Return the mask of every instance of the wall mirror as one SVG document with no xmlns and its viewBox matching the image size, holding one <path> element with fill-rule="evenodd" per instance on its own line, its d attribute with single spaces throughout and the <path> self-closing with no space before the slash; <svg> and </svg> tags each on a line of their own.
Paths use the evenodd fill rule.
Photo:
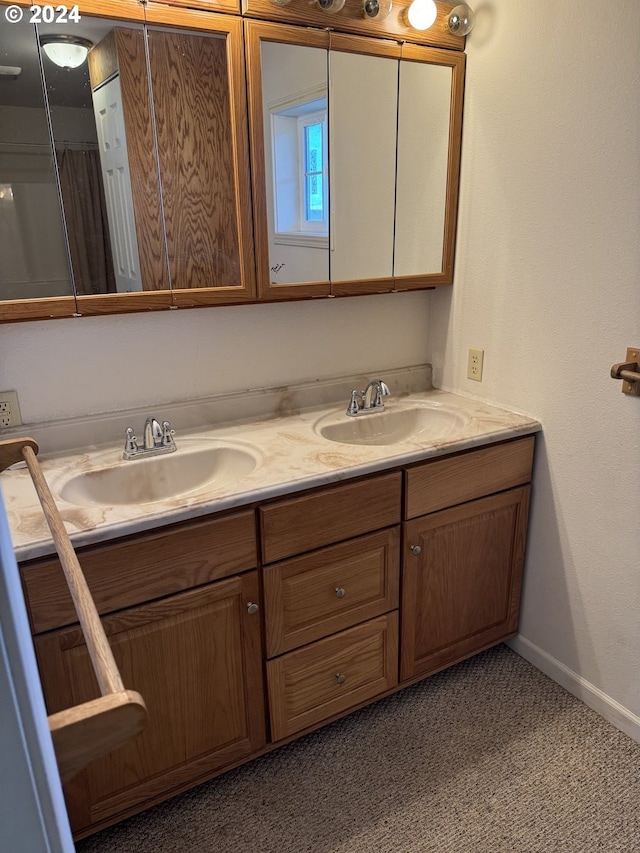
<svg viewBox="0 0 640 853">
<path fill-rule="evenodd" d="M 266 298 L 384 292 L 452 283 L 464 68 L 464 54 L 332 33 L 327 46 L 323 33 L 308 31 L 303 35 L 289 26 L 250 22 L 247 27 L 254 184 L 254 203 L 259 291 Z M 313 188 L 321 188 L 322 200 L 315 211 L 310 205 Z M 299 44 L 313 32 L 317 47 Z M 308 147 L 308 134 L 316 133 L 317 148 Z M 326 109 L 328 130 L 323 123 Z"/>
<path fill-rule="evenodd" d="M 327 49 L 272 42 L 264 42 L 261 47 L 262 94 L 266 192 L 270 280 L 274 284 L 321 281 L 329 280 L 329 181 Z"/>
<path fill-rule="evenodd" d="M 394 220 L 396 157 L 396 136 L 399 46 L 346 37 L 332 34 L 329 56 L 330 102 L 331 234 L 331 251 L 330 274 L 334 293 L 344 284 L 352 292 L 359 287 L 389 290 L 393 288 Z M 342 50 L 343 44 L 359 51 Z"/>
<path fill-rule="evenodd" d="M 83 297 L 112 294 L 140 294 L 169 287 L 163 255 L 162 216 L 152 128 L 143 25 L 83 16 L 79 23 L 38 25 L 37 32 L 42 49 L 42 62 L 73 275 L 79 310 L 83 311 Z M 85 60 L 71 68 L 68 63 L 77 61 L 65 55 L 64 50 L 82 38 L 89 49 Z"/>
<path fill-rule="evenodd" d="M 47 114 L 44 100 L 36 32 L 24 18 L 21 23 L 0 26 L 0 63 L 5 69 L 0 79 L 0 301 L 55 298 L 59 311 L 69 314 L 74 313 L 75 305 Z"/>
</svg>

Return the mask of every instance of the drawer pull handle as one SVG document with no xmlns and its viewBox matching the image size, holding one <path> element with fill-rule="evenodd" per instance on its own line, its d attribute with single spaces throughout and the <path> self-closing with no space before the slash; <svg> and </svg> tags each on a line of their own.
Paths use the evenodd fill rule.
<svg viewBox="0 0 640 853">
<path fill-rule="evenodd" d="M 335 675 L 337 683 L 337 684 L 341 685 L 345 683 L 346 679 L 345 675 L 340 673 L 336 673 Z"/>
<path fill-rule="evenodd" d="M 247 611 L 249 615 L 253 615 L 258 612 L 259 608 L 258 604 L 253 603 L 249 602 L 247 606 Z"/>
<path fill-rule="evenodd" d="M 345 598 L 344 597 L 346 593 L 345 589 L 341 587 L 337 587 L 335 590 L 336 596 L 339 599 Z"/>
<path fill-rule="evenodd" d="M 417 545 L 411 545 L 410 548 L 411 553 L 416 556 L 420 555 L 422 550 L 421 546 Z"/>
</svg>

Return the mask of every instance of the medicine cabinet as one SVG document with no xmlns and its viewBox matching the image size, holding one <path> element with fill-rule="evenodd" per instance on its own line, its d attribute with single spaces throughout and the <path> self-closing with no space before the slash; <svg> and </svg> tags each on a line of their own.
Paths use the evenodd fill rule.
<svg viewBox="0 0 640 853">
<path fill-rule="evenodd" d="M 0 31 L 0 64 L 21 69 L 12 80 L 4 76 L 0 90 L 0 277 L 0 322 L 284 299 L 353 295 L 452 284 L 459 169 L 465 56 L 458 43 L 446 50 L 395 40 L 254 20 L 227 3 L 84 2 L 79 21 L 30 24 L 27 18 Z M 43 50 L 43 42 L 54 35 L 84 39 L 90 46 L 87 60 L 75 68 L 57 66 Z"/>
</svg>

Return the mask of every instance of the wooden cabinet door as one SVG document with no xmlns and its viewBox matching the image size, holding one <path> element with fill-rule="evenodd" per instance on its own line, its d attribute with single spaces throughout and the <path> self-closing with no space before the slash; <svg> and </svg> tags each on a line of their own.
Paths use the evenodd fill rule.
<svg viewBox="0 0 640 853">
<path fill-rule="evenodd" d="M 249 171 L 246 94 L 242 21 L 239 17 L 149 3 L 145 8 L 149 68 L 159 171 L 161 180 L 166 248 L 173 306 L 184 307 L 239 302 L 255 299 L 255 267 Z"/>
<path fill-rule="evenodd" d="M 93 763 L 67 786 L 66 794 L 72 827 L 77 831 L 143 804 L 148 805 L 254 752 L 265 744 L 265 734 L 259 614 L 248 613 L 248 603 L 258 601 L 257 572 L 253 572 L 116 613 L 102 619 L 125 685 L 140 692 L 148 707 L 148 725 L 136 739 Z M 50 713 L 94 698 L 98 693 L 80 628 L 72 627 L 37 637 L 35 641 L 45 696 Z"/>
<path fill-rule="evenodd" d="M 511 636 L 517 630 L 530 486 L 524 486 L 414 519 L 405 524 L 401 643 L 401 681 L 429 674 Z"/>
</svg>

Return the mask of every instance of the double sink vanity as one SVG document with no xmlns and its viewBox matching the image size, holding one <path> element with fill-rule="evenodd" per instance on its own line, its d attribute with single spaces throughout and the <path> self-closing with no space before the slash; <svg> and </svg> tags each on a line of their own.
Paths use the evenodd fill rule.
<svg viewBox="0 0 640 853">
<path fill-rule="evenodd" d="M 142 428 L 141 413 L 104 417 L 92 434 L 96 445 L 78 450 L 61 449 L 60 430 L 39 435 L 42 468 L 70 534 L 125 683 L 144 697 L 149 713 L 147 728 L 130 743 L 95 761 L 66 786 L 67 805 L 76 838 L 86 835 L 263 753 L 513 635 L 517 630 L 536 420 L 432 388 L 423 367 L 384 374 L 391 395 L 369 395 L 374 412 L 347 415 L 350 384 L 338 382 L 174 405 L 153 413 L 175 425 L 175 451 L 123 460 L 125 427 Z M 49 714 L 93 698 L 97 689 L 75 612 L 27 472 L 17 468 L 0 477 L 21 573 Z M 67 424 L 78 448 L 87 425 Z"/>
</svg>

